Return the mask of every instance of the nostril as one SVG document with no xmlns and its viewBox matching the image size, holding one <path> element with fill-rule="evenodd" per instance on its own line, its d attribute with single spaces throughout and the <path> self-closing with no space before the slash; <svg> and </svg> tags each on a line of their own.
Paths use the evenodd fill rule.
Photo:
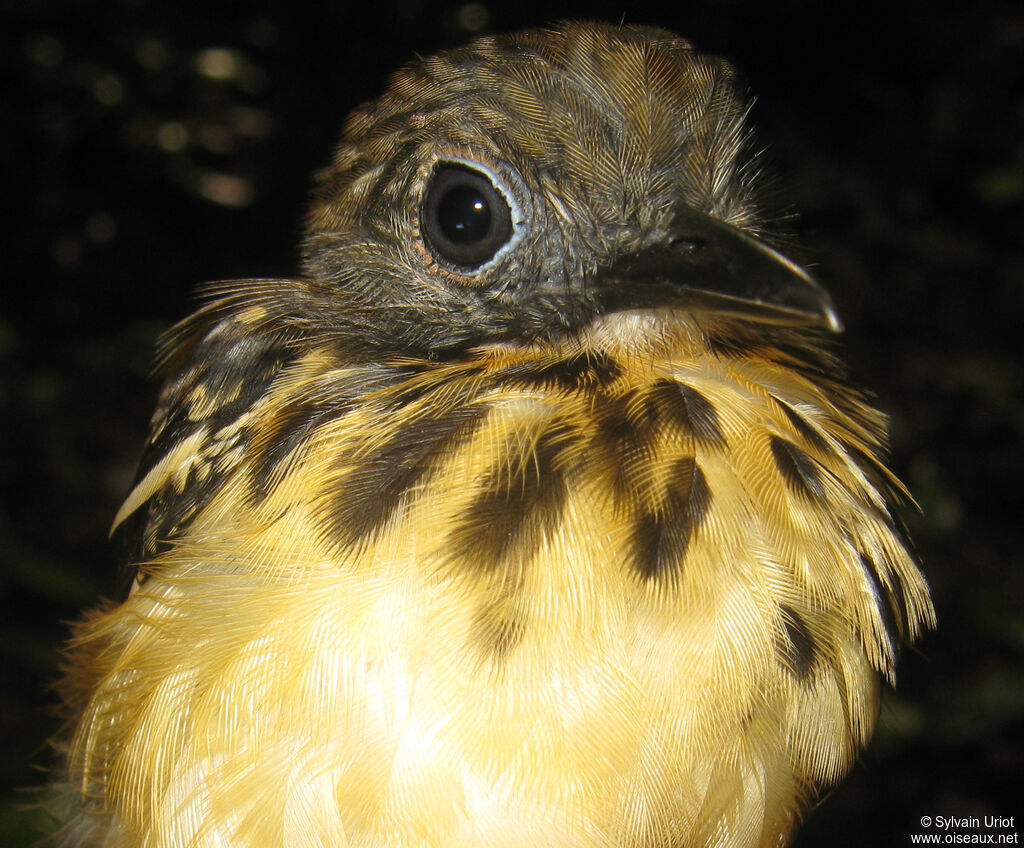
<svg viewBox="0 0 1024 848">
<path fill-rule="evenodd" d="M 706 239 L 696 238 L 679 237 L 671 240 L 667 246 L 671 252 L 684 255 L 696 253 L 708 245 Z"/>
</svg>

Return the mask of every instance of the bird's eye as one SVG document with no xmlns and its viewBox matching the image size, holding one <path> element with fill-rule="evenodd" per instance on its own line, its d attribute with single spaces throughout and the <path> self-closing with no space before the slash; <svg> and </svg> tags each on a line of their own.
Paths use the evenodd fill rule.
<svg viewBox="0 0 1024 848">
<path fill-rule="evenodd" d="M 462 268 L 475 269 L 489 262 L 512 238 L 514 229 L 509 200 L 487 173 L 457 164 L 443 163 L 432 174 L 421 212 L 422 232 L 436 256 Z"/>
</svg>

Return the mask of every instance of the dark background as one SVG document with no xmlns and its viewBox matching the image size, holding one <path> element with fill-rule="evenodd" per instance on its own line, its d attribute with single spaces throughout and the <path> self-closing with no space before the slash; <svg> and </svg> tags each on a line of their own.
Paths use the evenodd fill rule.
<svg viewBox="0 0 1024 848">
<path fill-rule="evenodd" d="M 1024 400 L 1019 342 L 1024 284 L 1024 13 L 1017 3 L 979 2 L 966 11 L 906 0 L 882 4 L 728 2 L 676 4 L 668 15 L 652 6 L 527 0 L 505 5 L 384 0 L 364 4 L 81 2 L 23 1 L 2 5 L 0 147 L 8 215 L 0 248 L 0 591 L 5 609 L 0 620 L 0 843 L 28 846 L 44 820 L 22 788 L 40 784 L 54 722 L 47 712 L 65 622 L 113 587 L 113 567 L 105 533 L 130 480 L 157 389 L 146 377 L 156 335 L 191 309 L 193 286 L 208 279 L 291 274 L 312 170 L 326 163 L 346 112 L 381 90 L 386 74 L 411 56 L 462 42 L 475 33 L 541 24 L 566 16 L 664 25 L 738 64 L 759 99 L 752 116 L 796 219 L 804 252 L 835 296 L 847 324 L 842 355 L 892 417 L 894 466 L 918 498 L 923 513 L 907 513 L 936 596 L 941 629 L 905 655 L 898 690 L 887 698 L 878 736 L 849 779 L 811 817 L 798 846 L 908 845 L 922 815 L 1013 815 L 1021 828 L 1020 778 L 1024 743 L 1024 584 L 1021 549 Z"/>
</svg>

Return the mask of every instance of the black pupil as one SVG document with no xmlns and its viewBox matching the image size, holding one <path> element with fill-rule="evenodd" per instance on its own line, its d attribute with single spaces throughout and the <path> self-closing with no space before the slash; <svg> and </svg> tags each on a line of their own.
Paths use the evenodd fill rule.
<svg viewBox="0 0 1024 848">
<path fill-rule="evenodd" d="M 421 232 L 430 247 L 433 258 L 462 270 L 473 270 L 492 260 L 512 238 L 514 229 L 508 197 L 500 190 L 489 174 L 461 164 L 443 163 L 432 174 L 421 210 Z"/>
<path fill-rule="evenodd" d="M 449 189 L 439 201 L 437 212 L 439 225 L 444 233 L 452 242 L 460 244 L 470 244 L 481 240 L 487 236 L 491 227 L 492 215 L 488 200 L 479 190 L 470 186 L 456 186 Z"/>
</svg>

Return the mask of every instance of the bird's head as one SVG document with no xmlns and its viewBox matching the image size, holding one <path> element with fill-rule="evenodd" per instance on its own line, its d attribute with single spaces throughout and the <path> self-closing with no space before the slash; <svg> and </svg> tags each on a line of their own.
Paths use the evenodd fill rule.
<svg viewBox="0 0 1024 848">
<path fill-rule="evenodd" d="M 331 166 L 321 173 L 304 245 L 305 269 L 326 317 L 336 316 L 368 349 L 436 356 L 492 341 L 549 339 L 577 332 L 605 316 L 640 310 L 663 315 L 708 312 L 773 324 L 840 326 L 829 296 L 804 271 L 759 240 L 755 173 L 743 155 L 745 106 L 727 62 L 695 53 L 687 42 L 658 29 L 574 23 L 482 40 L 410 65 L 395 74 L 385 95 L 351 115 Z"/>
</svg>

